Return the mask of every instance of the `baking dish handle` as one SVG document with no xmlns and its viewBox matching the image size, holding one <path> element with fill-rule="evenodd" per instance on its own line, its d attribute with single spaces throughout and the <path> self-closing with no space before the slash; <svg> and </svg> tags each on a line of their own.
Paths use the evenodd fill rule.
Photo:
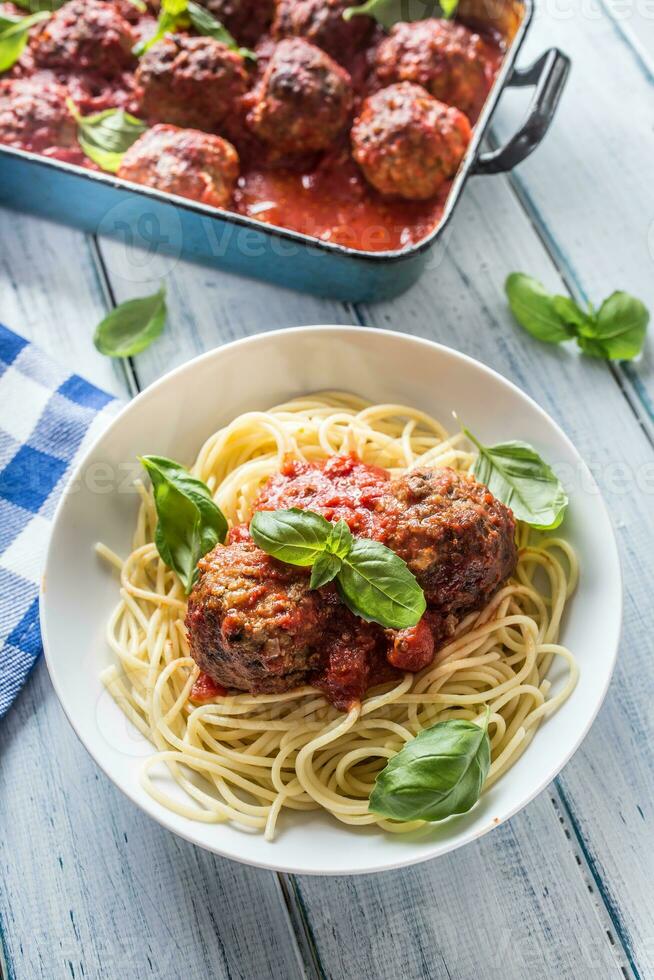
<svg viewBox="0 0 654 980">
<path fill-rule="evenodd" d="M 548 130 L 556 110 L 570 70 L 570 59 L 556 47 L 545 52 L 532 64 L 525 68 L 515 68 L 507 84 L 512 87 L 536 86 L 527 118 L 520 130 L 503 146 L 479 155 L 472 171 L 476 174 L 489 174 L 507 172 L 524 160 L 542 141 Z"/>
</svg>

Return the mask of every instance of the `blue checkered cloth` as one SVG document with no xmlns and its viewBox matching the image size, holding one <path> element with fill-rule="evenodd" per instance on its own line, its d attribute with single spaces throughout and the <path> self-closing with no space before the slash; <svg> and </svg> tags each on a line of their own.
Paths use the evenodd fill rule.
<svg viewBox="0 0 654 980">
<path fill-rule="evenodd" d="M 38 609 L 38 591 L 53 513 L 71 469 L 82 452 L 99 434 L 116 412 L 118 404 L 113 397 L 54 363 L 26 340 L 0 325 L 0 718 L 5 714 L 20 690 L 42 650 Z"/>
</svg>

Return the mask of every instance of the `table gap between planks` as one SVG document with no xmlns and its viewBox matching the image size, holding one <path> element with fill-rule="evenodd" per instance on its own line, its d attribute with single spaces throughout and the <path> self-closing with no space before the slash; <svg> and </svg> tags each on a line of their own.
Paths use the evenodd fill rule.
<svg viewBox="0 0 654 980">
<path fill-rule="evenodd" d="M 654 970 L 654 861 L 652 856 L 654 692 L 651 667 L 652 495 L 654 488 L 652 342 L 638 365 L 612 367 L 539 345 L 512 325 L 501 291 L 506 273 L 520 268 L 596 303 L 616 287 L 629 289 L 653 306 L 652 269 L 654 230 L 652 95 L 654 28 L 645 0 L 626 11 L 621 0 L 567 6 L 562 2 L 538 13 L 522 62 L 554 43 L 573 55 L 573 75 L 550 135 L 541 149 L 512 176 L 472 180 L 441 248 L 420 283 L 397 301 L 357 308 L 305 296 L 187 264 L 156 263 L 126 270 L 124 246 L 7 212 L 2 212 L 0 318 L 97 383 L 125 398 L 198 352 L 259 330 L 304 323 L 359 322 L 431 337 L 477 357 L 520 385 L 563 425 L 591 466 L 611 508 L 620 543 L 625 577 L 625 624 L 618 667 L 606 704 L 582 748 L 552 786 L 519 815 L 474 845 L 418 868 L 378 876 L 328 879 L 277 876 L 217 858 L 171 836 L 139 812 L 98 772 L 66 723 L 42 662 L 0 729 L 0 928 L 6 980 L 77 978 L 350 978 L 535 978 L 648 977 Z M 161 340 L 132 363 L 113 363 L 93 351 L 91 329 L 111 304 L 147 292 L 166 276 L 170 322 Z M 524 96 L 506 96 L 496 115 L 495 140 L 507 137 L 524 111 Z"/>
</svg>

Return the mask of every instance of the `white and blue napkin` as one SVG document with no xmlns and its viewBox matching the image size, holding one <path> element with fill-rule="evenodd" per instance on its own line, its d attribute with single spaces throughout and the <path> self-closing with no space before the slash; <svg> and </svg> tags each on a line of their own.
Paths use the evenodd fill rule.
<svg viewBox="0 0 654 980">
<path fill-rule="evenodd" d="M 0 325 L 0 718 L 5 714 L 16 697 L 42 650 L 38 608 L 39 585 L 54 510 L 71 471 L 83 451 L 100 433 L 116 412 L 118 405 L 114 397 L 54 363 L 28 341 Z"/>
</svg>

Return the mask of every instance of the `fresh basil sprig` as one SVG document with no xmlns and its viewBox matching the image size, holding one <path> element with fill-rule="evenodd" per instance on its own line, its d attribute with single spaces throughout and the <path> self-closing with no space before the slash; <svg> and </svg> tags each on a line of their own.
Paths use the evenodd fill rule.
<svg viewBox="0 0 654 980">
<path fill-rule="evenodd" d="M 106 172 L 117 173 L 124 154 L 148 128 L 143 121 L 121 109 L 113 108 L 86 116 L 82 116 L 73 102 L 69 98 L 68 106 L 78 125 L 78 143 L 85 154 Z"/>
<path fill-rule="evenodd" d="M 487 728 L 490 713 L 488 709 L 482 726 L 465 720 L 450 720 L 438 723 L 420 733 L 391 758 L 386 766 L 377 777 L 369 802 L 370 811 L 398 821 L 423 820 L 433 822 L 470 811 L 479 798 L 490 767 L 490 741 Z"/>
<path fill-rule="evenodd" d="M 161 559 L 177 573 L 188 595 L 196 579 L 198 561 L 214 547 L 225 540 L 228 528 L 227 522 L 222 512 L 212 499 L 208 487 L 201 481 L 195 478 L 180 464 L 163 457 L 145 456 L 139 459 L 151 478 L 158 521 L 155 536 L 155 543 Z"/>
<path fill-rule="evenodd" d="M 517 321 L 536 339 L 555 344 L 574 338 L 583 352 L 591 356 L 606 359 L 630 360 L 642 351 L 650 313 L 641 301 L 625 292 L 617 290 L 605 300 L 597 311 L 590 305 L 584 310 L 570 297 L 548 293 L 539 281 L 522 273 L 512 273 L 506 280 L 505 289 L 510 307 Z"/>
<path fill-rule="evenodd" d="M 344 20 L 349 20 L 356 15 L 365 15 L 375 18 L 387 31 L 399 22 L 413 22 L 440 16 L 451 18 L 457 10 L 459 0 L 426 0 L 367 0 L 367 2 L 347 8 L 343 13 Z"/>
<path fill-rule="evenodd" d="M 226 27 L 205 8 L 192 0 L 162 0 L 161 8 L 155 33 L 149 39 L 139 42 L 134 49 L 134 54 L 140 57 L 168 33 L 174 33 L 180 29 L 193 28 L 197 33 L 219 41 L 245 58 L 256 61 L 258 55 L 246 48 L 241 48 Z"/>
<path fill-rule="evenodd" d="M 51 15 L 49 11 L 36 12 L 24 17 L 16 18 L 5 15 L 0 16 L 0 73 L 7 71 L 19 60 L 28 42 L 29 30 L 35 25 L 49 19 Z"/>
<path fill-rule="evenodd" d="M 353 536 L 344 520 L 333 524 L 314 512 L 296 509 L 255 512 L 250 525 L 250 532 L 255 543 L 265 552 L 286 563 L 306 567 L 313 566 L 310 587 L 318 588 L 335 579 L 341 598 L 351 611 L 365 620 L 376 622 L 387 628 L 402 629 L 416 625 L 426 610 L 424 593 L 406 563 L 395 553 L 378 542 Z"/>
<path fill-rule="evenodd" d="M 568 497 L 562 485 L 551 468 L 528 443 L 512 441 L 491 446 L 484 446 L 468 429 L 464 428 L 464 433 L 477 448 L 479 453 L 473 465 L 473 472 L 477 480 L 486 485 L 495 497 L 511 508 L 516 518 L 539 530 L 553 530 L 561 524 L 568 504 Z"/>
<path fill-rule="evenodd" d="M 98 325 L 95 332 L 94 343 L 99 352 L 110 357 L 131 357 L 146 349 L 162 332 L 166 321 L 167 311 L 164 285 L 153 295 L 124 302 L 115 307 Z"/>
</svg>

